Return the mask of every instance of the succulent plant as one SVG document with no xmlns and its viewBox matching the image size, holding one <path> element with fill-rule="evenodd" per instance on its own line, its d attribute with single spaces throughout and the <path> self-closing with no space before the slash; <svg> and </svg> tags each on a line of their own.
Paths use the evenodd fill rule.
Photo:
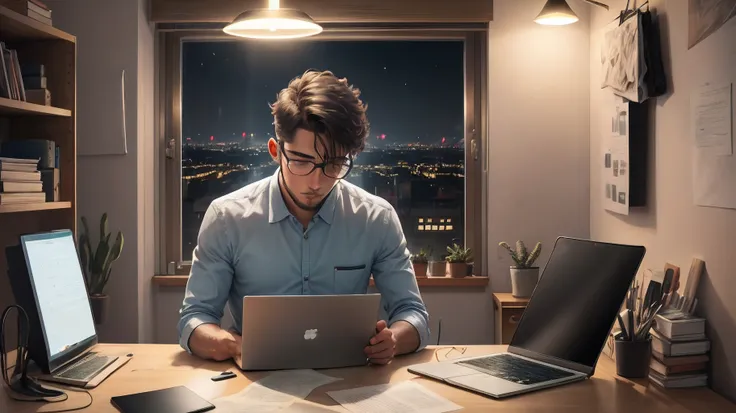
<svg viewBox="0 0 736 413">
<path fill-rule="evenodd" d="M 426 263 L 429 261 L 429 257 L 431 254 L 431 248 L 426 249 L 426 251 L 423 247 L 417 254 L 412 254 L 411 257 L 411 261 L 415 263 Z"/>
<path fill-rule="evenodd" d="M 531 252 L 528 251 L 523 241 L 520 240 L 516 242 L 516 248 L 512 249 L 507 242 L 500 242 L 499 245 L 507 250 L 516 264 L 515 267 L 520 269 L 527 268 L 532 268 L 534 263 L 541 253 L 542 245 L 539 241 Z"/>
<path fill-rule="evenodd" d="M 456 243 L 453 243 L 453 245 L 446 247 L 449 254 L 445 257 L 446 262 L 453 263 L 466 263 L 470 261 L 472 257 L 471 249 L 463 247 Z"/>
<path fill-rule="evenodd" d="M 108 232 L 108 221 L 107 212 L 101 216 L 100 225 L 99 241 L 93 253 L 91 235 L 87 221 L 85 217 L 81 217 L 82 225 L 82 231 L 79 237 L 79 243 L 80 257 L 85 276 L 89 293 L 91 296 L 98 295 L 102 295 L 110 276 L 112 263 L 120 257 L 124 243 L 124 236 L 119 230 L 112 246 L 110 242 L 111 233 Z"/>
</svg>

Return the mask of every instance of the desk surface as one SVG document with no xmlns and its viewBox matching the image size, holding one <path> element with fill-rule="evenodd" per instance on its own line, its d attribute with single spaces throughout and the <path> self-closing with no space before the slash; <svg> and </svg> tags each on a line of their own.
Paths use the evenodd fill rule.
<svg viewBox="0 0 736 413">
<path fill-rule="evenodd" d="M 315 407 L 314 412 L 346 411 L 327 395 L 326 391 L 369 385 L 414 380 L 434 392 L 465 408 L 461 411 L 504 412 L 557 412 L 561 413 L 594 412 L 665 412 L 669 413 L 702 412 L 736 412 L 736 406 L 707 388 L 681 389 L 662 389 L 644 379 L 632 381 L 616 376 L 614 363 L 605 356 L 601 356 L 595 375 L 589 380 L 500 400 L 491 399 L 417 376 L 407 371 L 406 366 L 423 362 L 503 351 L 507 347 L 502 345 L 456 346 L 457 350 L 466 348 L 464 355 L 448 346 L 431 346 L 422 352 L 399 357 L 387 366 L 369 366 L 321 371 L 326 374 L 344 379 L 318 388 L 305 399 Z M 177 345 L 143 344 L 117 345 L 105 344 L 105 350 L 134 353 L 132 360 L 112 375 L 98 387 L 90 391 L 94 403 L 82 412 L 118 412 L 109 402 L 112 396 L 182 385 L 187 386 L 208 400 L 238 392 L 250 383 L 268 374 L 268 372 L 241 372 L 230 362 L 205 361 L 187 354 Z M 0 412 L 19 413 L 53 411 L 86 405 L 90 398 L 84 393 L 70 392 L 68 401 L 57 403 L 17 402 L 10 400 L 4 391 L 0 391 Z M 238 378 L 217 382 L 210 381 L 210 377 L 228 369 L 237 372 Z"/>
</svg>

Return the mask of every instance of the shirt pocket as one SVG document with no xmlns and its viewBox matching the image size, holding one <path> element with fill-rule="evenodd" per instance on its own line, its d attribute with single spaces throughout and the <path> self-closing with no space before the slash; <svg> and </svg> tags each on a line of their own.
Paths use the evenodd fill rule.
<svg viewBox="0 0 736 413">
<path fill-rule="evenodd" d="M 343 265 L 334 267 L 333 276 L 333 290 L 335 294 L 363 294 L 367 292 L 369 273 L 369 268 L 364 264 L 358 264 L 356 265 Z"/>
</svg>

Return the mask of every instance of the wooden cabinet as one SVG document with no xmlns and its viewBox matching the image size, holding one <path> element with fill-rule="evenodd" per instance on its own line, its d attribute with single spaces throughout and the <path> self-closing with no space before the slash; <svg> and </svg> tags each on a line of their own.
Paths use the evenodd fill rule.
<svg viewBox="0 0 736 413">
<path fill-rule="evenodd" d="M 528 304 L 529 298 L 516 298 L 510 293 L 493 293 L 495 318 L 495 344 L 509 344 L 524 310 Z"/>
</svg>

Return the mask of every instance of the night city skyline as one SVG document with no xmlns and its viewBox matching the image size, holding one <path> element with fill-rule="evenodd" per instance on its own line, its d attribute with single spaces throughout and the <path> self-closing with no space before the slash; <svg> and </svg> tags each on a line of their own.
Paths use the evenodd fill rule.
<svg viewBox="0 0 736 413">
<path fill-rule="evenodd" d="M 190 260 L 203 217 L 212 200 L 256 181 L 270 177 L 277 167 L 267 150 L 267 141 L 274 134 L 273 119 L 268 106 L 291 80 L 308 69 L 329 70 L 361 90 L 361 99 L 368 105 L 367 114 L 371 127 L 365 150 L 355 158 L 355 165 L 345 180 L 387 200 L 397 211 L 410 251 L 415 254 L 421 248 L 432 248 L 434 259 L 443 259 L 448 244 L 464 241 L 465 180 L 463 128 L 464 122 L 464 74 L 463 43 L 456 41 L 352 41 L 273 43 L 229 41 L 217 42 L 184 43 L 183 49 L 182 108 L 182 259 Z"/>
</svg>

